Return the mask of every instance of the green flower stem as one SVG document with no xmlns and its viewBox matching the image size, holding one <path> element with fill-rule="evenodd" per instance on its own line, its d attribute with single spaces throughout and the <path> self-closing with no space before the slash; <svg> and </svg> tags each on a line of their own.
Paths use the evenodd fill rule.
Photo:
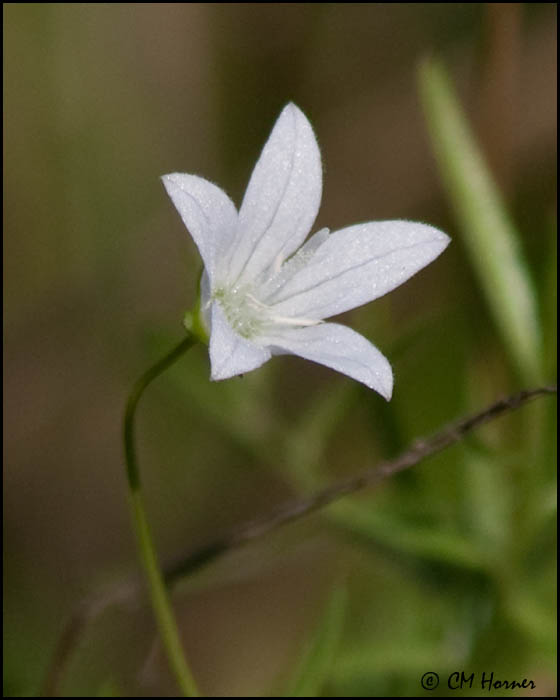
<svg viewBox="0 0 560 700">
<path fill-rule="evenodd" d="M 193 345 L 198 341 L 191 333 L 163 358 L 145 372 L 136 383 L 127 401 L 124 422 L 124 445 L 127 476 L 133 516 L 140 554 L 148 582 L 151 600 L 161 637 L 172 670 L 181 689 L 185 696 L 196 697 L 200 695 L 185 656 L 160 566 L 157 557 L 146 515 L 134 443 L 134 419 L 138 402 L 147 386 L 169 367 Z"/>
</svg>

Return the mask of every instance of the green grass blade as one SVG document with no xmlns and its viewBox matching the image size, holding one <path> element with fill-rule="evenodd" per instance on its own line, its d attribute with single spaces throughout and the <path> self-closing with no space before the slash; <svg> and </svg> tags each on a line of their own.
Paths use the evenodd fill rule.
<svg viewBox="0 0 560 700">
<path fill-rule="evenodd" d="M 430 59 L 421 64 L 419 78 L 421 96 L 435 153 L 442 178 L 458 219 L 471 260 L 511 359 L 525 381 L 534 383 L 542 377 L 541 331 L 538 318 L 536 295 L 526 267 L 517 232 L 509 217 L 500 194 L 474 138 L 444 67 L 438 60 Z"/>
<path fill-rule="evenodd" d="M 315 697 L 319 696 L 324 685 L 331 673 L 343 626 L 347 599 L 347 591 L 345 585 L 337 584 L 331 593 L 322 617 L 308 644 L 298 669 L 286 693 L 286 697 Z"/>
<path fill-rule="evenodd" d="M 422 528 L 407 526 L 378 509 L 364 504 L 348 501 L 342 501 L 331 506 L 328 512 L 328 517 L 336 526 L 360 543 L 387 547 L 396 552 L 428 561 L 432 561 L 469 570 L 485 571 L 488 562 L 478 547 L 459 534 L 426 527 Z"/>
</svg>

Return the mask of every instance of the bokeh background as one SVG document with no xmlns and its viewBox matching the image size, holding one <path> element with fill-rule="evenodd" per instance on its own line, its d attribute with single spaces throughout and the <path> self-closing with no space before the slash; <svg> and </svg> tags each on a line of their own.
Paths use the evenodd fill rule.
<svg viewBox="0 0 560 700">
<path fill-rule="evenodd" d="M 37 694 L 64 623 L 78 602 L 137 576 L 139 568 L 127 505 L 120 432 L 125 395 L 136 376 L 181 337 L 184 312 L 193 304 L 200 264 L 197 252 L 158 179 L 162 173 L 184 170 L 217 182 L 239 203 L 257 156 L 281 108 L 291 99 L 307 114 L 315 129 L 324 159 L 324 197 L 316 227 L 336 228 L 373 219 L 406 218 L 428 222 L 448 232 L 454 242 L 440 258 L 399 290 L 342 318 L 377 344 L 393 363 L 396 385 L 391 404 L 354 382 L 298 358 L 280 357 L 242 379 L 210 384 L 207 350 L 198 346 L 151 388 L 141 408 L 139 449 L 149 511 L 162 559 L 170 562 L 237 523 L 265 513 L 287 499 L 399 453 L 411 440 L 522 386 L 473 269 L 438 173 L 418 93 L 417 68 L 427 54 L 443 58 L 520 235 L 522 251 L 536 288 L 543 336 L 543 382 L 555 379 L 556 4 L 320 4 L 14 4 L 4 4 L 4 694 L 17 697 Z M 425 671 L 495 671 L 497 678 L 534 679 L 538 695 L 555 695 L 554 398 L 507 417 L 377 490 L 262 539 L 186 582 L 175 597 L 184 643 L 202 689 L 207 695 L 284 695 L 324 622 L 333 586 L 347 599 L 328 671 L 317 683 L 317 695 L 421 695 L 420 678 Z M 147 605 L 124 599 L 91 622 L 60 684 L 62 695 L 175 695 Z"/>
</svg>

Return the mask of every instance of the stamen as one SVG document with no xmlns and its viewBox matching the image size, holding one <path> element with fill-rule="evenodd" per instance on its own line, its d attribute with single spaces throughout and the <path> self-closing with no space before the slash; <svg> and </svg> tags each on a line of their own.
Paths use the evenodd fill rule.
<svg viewBox="0 0 560 700">
<path fill-rule="evenodd" d="M 267 311 L 267 318 L 277 323 L 281 323 L 286 325 L 301 326 L 308 326 L 317 325 L 324 322 L 319 319 L 310 319 L 294 317 L 288 317 L 277 315 L 272 312 L 272 307 L 255 298 L 253 295 L 248 293 L 246 296 L 254 305 L 262 309 Z"/>
<path fill-rule="evenodd" d="M 297 326 L 301 326 L 301 327 L 318 325 L 323 323 L 324 321 L 320 319 L 309 319 L 293 317 L 294 318 L 280 316 L 276 315 L 270 315 L 269 318 L 276 323 L 281 323 L 286 325 Z"/>
<path fill-rule="evenodd" d="M 240 335 L 248 339 L 256 338 L 267 326 L 280 325 L 298 327 L 305 327 L 321 324 L 323 320 L 282 316 L 274 313 L 274 308 L 257 299 L 246 287 L 241 289 L 235 288 L 219 288 L 214 293 L 206 306 L 210 305 L 213 300 L 218 301 L 233 329 Z"/>
<path fill-rule="evenodd" d="M 278 254 L 273 264 L 273 275 L 276 276 L 280 271 L 282 267 L 283 261 L 282 255 Z"/>
</svg>

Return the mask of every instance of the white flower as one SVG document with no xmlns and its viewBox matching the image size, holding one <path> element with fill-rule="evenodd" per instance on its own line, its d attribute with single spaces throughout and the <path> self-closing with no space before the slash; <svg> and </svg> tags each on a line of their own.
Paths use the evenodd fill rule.
<svg viewBox="0 0 560 700">
<path fill-rule="evenodd" d="M 175 173 L 163 176 L 163 184 L 196 243 L 205 266 L 201 284 L 201 307 L 210 337 L 211 378 L 217 381 L 258 368 L 274 354 L 294 354 L 337 370 L 367 385 L 389 400 L 392 394 L 393 376 L 389 362 L 367 339 L 345 326 L 323 320 L 373 300 L 394 289 L 443 252 L 450 240 L 444 233 L 427 225 L 403 221 L 370 222 L 356 225 L 331 233 L 325 228 L 304 241 L 312 227 L 320 204 L 322 185 L 321 157 L 311 125 L 296 105 L 288 104 L 280 115 L 254 169 L 239 213 L 223 190 L 199 176 Z"/>
</svg>

